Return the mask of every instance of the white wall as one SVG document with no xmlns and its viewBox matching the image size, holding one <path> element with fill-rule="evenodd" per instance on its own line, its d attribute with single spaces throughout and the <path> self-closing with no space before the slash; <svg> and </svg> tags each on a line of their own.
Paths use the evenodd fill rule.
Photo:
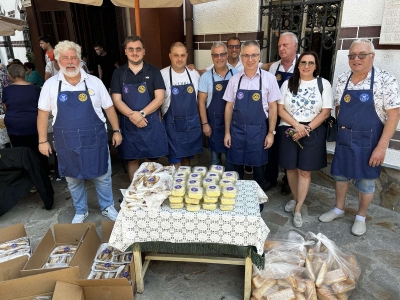
<svg viewBox="0 0 400 300">
<path fill-rule="evenodd" d="M 20 18 L 20 14 L 18 10 L 17 9 L 17 0 L 0 0 L 0 6 L 4 9 L 5 13 L 5 16 L 8 17 L 8 12 L 11 11 L 15 10 L 15 18 Z M 22 63 L 27 61 L 25 47 L 13 47 L 14 54 L 14 58 L 19 59 L 20 59 Z M 11 41 L 23 41 L 24 39 L 22 31 L 16 31 L 15 36 L 11 36 Z M 3 64 L 7 64 L 7 58 L 6 51 L 4 47 L 0 47 L 0 57 Z M 0 40 L 4 41 L 4 37 L 0 37 Z"/>
<path fill-rule="evenodd" d="M 250 32 L 258 31 L 259 23 L 259 12 L 260 0 L 219 0 L 194 6 L 194 35 L 221 33 Z"/>
<path fill-rule="evenodd" d="M 259 29 L 259 14 L 260 0 L 219 0 L 194 6 L 194 34 L 197 35 L 211 34 L 230 33 L 234 33 L 257 32 Z M 204 68 L 212 64 L 209 50 L 195 50 L 195 63 L 197 68 Z"/>
<path fill-rule="evenodd" d="M 382 18 L 384 9 L 384 4 L 385 0 L 344 0 L 341 27 L 367 26 L 380 26 L 382 22 Z"/>
</svg>

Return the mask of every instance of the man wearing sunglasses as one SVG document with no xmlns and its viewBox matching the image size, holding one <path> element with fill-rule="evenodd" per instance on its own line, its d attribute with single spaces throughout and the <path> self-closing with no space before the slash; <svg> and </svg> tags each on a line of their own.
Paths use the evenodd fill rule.
<svg viewBox="0 0 400 300">
<path fill-rule="evenodd" d="M 160 119 L 160 107 L 164 101 L 165 85 L 160 70 L 156 67 L 144 61 L 145 51 L 145 46 L 142 39 L 138 36 L 128 36 L 124 42 L 125 54 L 129 62 L 114 71 L 111 83 L 111 89 L 112 99 L 120 114 L 119 122 L 123 138 L 121 145 L 117 148 L 119 156 L 123 159 L 127 160 L 129 180 L 132 181 L 134 173 L 138 168 L 140 159 L 144 159 L 153 161 L 168 154 L 168 149 L 166 131 Z"/>
<path fill-rule="evenodd" d="M 268 150 L 274 142 L 274 135 L 277 117 L 277 105 L 276 101 L 281 98 L 279 87 L 273 75 L 259 68 L 260 52 L 259 44 L 255 41 L 248 41 L 242 44 L 241 53 L 244 69 L 230 79 L 223 98 L 226 102 L 225 113 L 225 130 L 224 145 L 228 148 L 227 155 L 227 169 L 231 171 L 238 171 L 240 179 L 243 179 L 244 165 L 253 166 L 253 178 L 261 187 L 264 181 L 264 167 L 268 160 Z"/>
<path fill-rule="evenodd" d="M 297 36 L 293 33 L 289 32 L 281 33 L 278 43 L 278 52 L 281 59 L 271 65 L 269 72 L 275 76 L 279 87 L 292 76 L 298 55 L 297 56 L 298 41 Z M 265 177 L 266 181 L 262 188 L 266 191 L 276 186 L 279 173 L 278 159 L 279 147 L 278 143 L 275 143 L 269 150 L 269 158 L 265 170 Z M 291 193 L 286 174 L 286 169 L 285 174 L 282 179 L 283 183 L 281 191 L 281 195 L 288 195 Z M 296 204 L 296 201 L 290 200 L 285 207 L 285 211 L 292 212 Z M 278 116 L 277 127 L 281 119 Z"/>
<path fill-rule="evenodd" d="M 400 105 L 399 88 L 396 78 L 387 72 L 373 66 L 375 53 L 373 44 L 368 39 L 358 39 L 351 44 L 348 57 L 351 71 L 346 72 L 338 76 L 336 90 L 334 95 L 339 132 L 331 168 L 331 172 L 336 182 L 336 203 L 335 208 L 320 216 L 319 221 L 328 222 L 344 216 L 345 201 L 350 179 L 358 191 L 359 207 L 351 231 L 353 235 L 360 236 L 366 232 L 366 225 L 365 220 L 368 208 L 374 196 L 375 184 L 375 179 L 380 177 L 381 168 L 389 142 L 395 131 L 399 121 L 399 109 Z"/>
<path fill-rule="evenodd" d="M 211 152 L 211 165 L 222 165 L 221 155 L 227 151 L 227 149 L 224 145 L 224 136 L 225 132 L 224 127 L 224 116 L 225 106 L 226 102 L 222 98 L 229 80 L 233 75 L 239 72 L 238 70 L 227 65 L 228 49 L 224 43 L 220 42 L 215 42 L 211 48 L 211 55 L 213 62 L 213 68 L 203 74 L 200 79 L 199 85 L 198 102 L 203 134 L 208 137 L 208 146 Z"/>
</svg>

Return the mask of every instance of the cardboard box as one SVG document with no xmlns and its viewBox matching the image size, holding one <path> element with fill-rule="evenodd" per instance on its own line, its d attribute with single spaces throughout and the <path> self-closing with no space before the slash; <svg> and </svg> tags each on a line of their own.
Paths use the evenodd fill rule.
<svg viewBox="0 0 400 300">
<path fill-rule="evenodd" d="M 22 270 L 28 260 L 28 256 L 24 255 L 24 256 L 19 257 L 0 263 L 0 281 L 4 281 L 12 279 L 20 278 L 20 270 Z M 24 225 L 19 223 L 19 224 L 14 225 L 4 228 L 0 228 L 0 243 L 2 243 L 17 239 L 17 238 L 26 237 L 27 235 Z"/>
<path fill-rule="evenodd" d="M 51 272 L 14 279 L 2 282 L 0 282 L 1 300 L 11 300 L 15 299 L 22 300 L 32 300 L 33 297 L 41 295 L 53 295 L 57 280 L 60 281 L 73 284 L 79 277 L 79 267 L 72 267 Z"/>
<path fill-rule="evenodd" d="M 102 242 L 104 243 L 108 243 L 114 226 L 115 221 L 103 221 L 102 224 Z M 134 286 L 136 281 L 135 274 L 135 270 L 134 265 L 133 256 L 132 254 L 132 259 L 130 263 L 130 272 L 132 284 Z M 115 279 L 102 279 L 105 280 L 117 280 Z"/>
<path fill-rule="evenodd" d="M 72 284 L 58 281 L 55 288 L 52 300 L 134 300 L 133 289 L 126 279 L 111 279 L 113 280 L 104 279 L 102 280 L 77 280 L 77 284 Z"/>
<path fill-rule="evenodd" d="M 21 272 L 21 276 L 27 276 L 49 272 L 62 269 L 64 268 L 52 268 L 42 269 L 42 267 L 46 262 L 50 254 L 56 246 L 63 245 L 78 245 L 78 248 L 68 267 L 79 266 L 80 278 L 86 279 L 90 272 L 92 264 L 98 248 L 101 242 L 96 232 L 95 223 L 82 223 L 80 224 L 57 224 L 53 225 L 54 237 L 51 229 L 48 230 L 38 245 L 34 252 Z"/>
</svg>

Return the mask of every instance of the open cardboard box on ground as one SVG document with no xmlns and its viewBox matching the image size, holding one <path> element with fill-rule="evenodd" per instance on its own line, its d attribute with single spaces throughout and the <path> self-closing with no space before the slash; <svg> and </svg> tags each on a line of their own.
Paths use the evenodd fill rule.
<svg viewBox="0 0 400 300">
<path fill-rule="evenodd" d="M 75 266 L 79 266 L 80 278 L 86 278 L 90 273 L 91 267 L 98 248 L 101 242 L 96 232 L 95 223 L 82 223 L 80 224 L 54 224 L 53 228 L 54 232 L 54 236 L 50 228 L 46 233 L 40 242 L 25 266 L 21 271 L 21 276 L 27 276 L 44 273 Z M 46 262 L 49 256 L 55 247 L 61 245 L 79 245 L 68 267 L 42 269 L 42 267 Z"/>
<path fill-rule="evenodd" d="M 0 263 L 0 281 L 4 281 L 12 279 L 20 278 L 20 271 L 25 265 L 28 260 L 28 255 L 24 255 L 19 257 Z M 11 241 L 19 238 L 27 236 L 27 234 L 24 225 L 19 223 L 19 224 L 14 225 L 3 228 L 0 229 L 0 243 Z"/>
<path fill-rule="evenodd" d="M 126 279 L 114 279 L 110 280 L 106 279 L 101 280 L 77 280 L 77 284 L 72 284 L 58 281 L 55 288 L 52 300 L 134 300 L 133 289 Z"/>
<path fill-rule="evenodd" d="M 79 276 L 79 267 L 70 267 L 55 271 L 10 280 L 6 281 L 0 282 L 1 300 L 32 300 L 33 297 L 43 295 L 53 295 L 57 280 L 68 283 L 75 283 Z"/>
</svg>

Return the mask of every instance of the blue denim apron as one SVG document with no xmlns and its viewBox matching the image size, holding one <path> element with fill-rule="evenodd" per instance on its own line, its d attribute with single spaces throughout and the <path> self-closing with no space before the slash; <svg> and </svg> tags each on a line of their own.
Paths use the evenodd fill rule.
<svg viewBox="0 0 400 300">
<path fill-rule="evenodd" d="M 87 179 L 99 177 L 107 172 L 109 151 L 108 150 L 108 139 L 105 124 L 98 116 L 93 107 L 86 83 L 85 84 L 86 90 L 80 91 L 61 91 L 61 86 L 62 82 L 60 80 L 58 89 L 57 104 L 58 112 L 53 128 L 58 160 L 58 168 L 60 176 L 81 179 Z"/>
<path fill-rule="evenodd" d="M 202 132 L 198 109 L 196 98 L 196 93 L 188 70 L 186 69 L 190 82 L 190 84 L 174 86 L 172 83 L 172 74 L 171 67 L 169 71 L 171 90 L 171 98 L 170 105 L 164 116 L 169 147 L 169 156 L 171 157 L 182 158 L 203 152 L 202 137 Z"/>
<path fill-rule="evenodd" d="M 267 133 L 267 126 L 266 117 L 262 103 L 262 92 L 261 70 L 260 73 L 259 90 L 246 90 L 240 89 L 240 86 L 243 75 L 241 77 L 238 84 L 238 89 L 236 94 L 236 98 L 233 110 L 233 115 L 231 125 L 231 146 L 227 152 L 227 160 L 234 164 L 252 166 L 260 166 L 266 164 L 268 161 L 268 150 L 264 148 L 264 143 Z"/>
<path fill-rule="evenodd" d="M 372 68 L 371 75 L 371 84 L 369 90 L 347 90 L 348 83 L 351 77 L 347 81 L 340 103 L 340 108 L 337 121 L 338 123 L 338 137 L 331 169 L 331 174 L 337 176 L 342 176 L 353 179 L 375 179 L 380 177 L 381 166 L 373 167 L 369 166 L 369 160 L 373 151 L 377 145 L 382 134 L 384 126 L 377 114 L 375 108 L 373 94 L 374 72 L 374 68 Z"/>
<path fill-rule="evenodd" d="M 119 121 L 120 127 L 122 131 L 123 137 L 121 145 L 117 147 L 119 156 L 124 159 L 135 159 L 156 158 L 168 155 L 168 148 L 166 131 L 159 117 L 159 110 L 156 111 L 146 116 L 148 122 L 146 127 L 139 128 L 130 121 L 129 118 L 121 114 Z M 152 100 L 150 98 L 145 80 L 145 72 L 143 67 L 143 82 L 139 83 L 125 83 L 127 68 L 125 71 L 123 76 L 122 97 L 123 101 L 128 107 L 134 111 L 139 111 L 146 107 Z"/>
<path fill-rule="evenodd" d="M 208 144 L 210 151 L 221 153 L 228 151 L 224 144 L 225 127 L 224 120 L 224 116 L 226 101 L 222 98 L 225 92 L 229 80 L 214 81 L 214 73 L 212 68 L 211 70 L 213 85 L 213 92 L 211 101 L 206 111 L 207 115 L 208 122 L 212 130 L 212 133 L 209 139 Z M 226 73 L 225 78 L 230 71 L 232 77 L 233 75 L 232 71 L 228 70 L 227 75 Z"/>
<path fill-rule="evenodd" d="M 279 87 L 280 89 L 282 85 L 286 80 L 290 79 L 293 75 L 294 74 L 289 72 L 285 72 L 279 71 L 279 69 L 281 64 L 279 64 L 277 69 L 275 73 L 275 76 Z M 297 62 L 297 54 L 296 57 L 295 61 Z"/>
</svg>

